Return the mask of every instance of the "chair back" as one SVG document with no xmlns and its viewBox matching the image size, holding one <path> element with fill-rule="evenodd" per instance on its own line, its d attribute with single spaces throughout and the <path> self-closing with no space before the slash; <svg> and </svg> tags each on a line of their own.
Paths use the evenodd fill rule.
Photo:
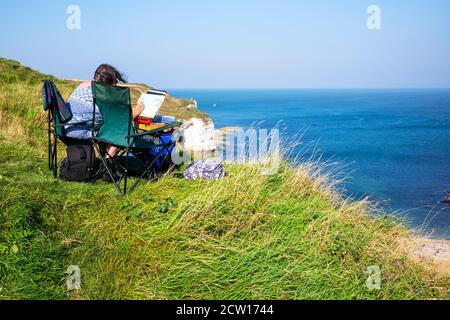
<svg viewBox="0 0 450 320">
<path fill-rule="evenodd" d="M 59 137 L 65 137 L 64 126 L 61 125 L 68 123 L 72 119 L 73 115 L 53 82 L 47 79 L 44 83 L 42 90 L 42 99 L 44 111 L 49 111 L 49 122 L 53 123 L 55 132 Z"/>
<path fill-rule="evenodd" d="M 103 120 L 98 131 L 94 134 L 95 138 L 101 141 L 112 145 L 125 147 L 130 144 L 130 140 L 129 136 L 136 133 L 132 121 L 132 114 L 130 93 L 130 89 L 126 87 L 111 86 L 95 82 L 92 82 L 92 90 L 94 103 L 93 112 L 93 123 L 95 123 L 95 106 L 97 106 L 102 116 Z"/>
</svg>

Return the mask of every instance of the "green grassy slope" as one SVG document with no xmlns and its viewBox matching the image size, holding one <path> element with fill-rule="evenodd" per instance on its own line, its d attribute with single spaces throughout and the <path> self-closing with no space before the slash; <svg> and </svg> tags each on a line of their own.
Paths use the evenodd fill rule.
<svg viewBox="0 0 450 320">
<path fill-rule="evenodd" d="M 99 182 L 94 185 L 55 181 L 46 167 L 45 115 L 40 104 L 40 82 L 45 76 L 7 60 L 0 60 L 0 289 L 0 299 L 186 299 L 279 299 L 324 298 L 341 299 L 447 298 L 448 292 L 448 279 L 439 279 L 428 266 L 412 262 L 401 243 L 410 237 L 406 229 L 389 220 L 369 218 L 366 202 L 344 202 L 315 171 L 314 166 L 303 165 L 297 170 L 285 164 L 276 175 L 262 176 L 257 166 L 228 166 L 229 178 L 214 182 L 182 180 L 176 172 L 155 183 L 146 183 L 128 197 L 118 197 L 111 185 Z M 82 291 L 69 293 L 65 288 L 65 271 L 69 265 L 78 265 L 81 269 Z M 365 269 L 377 264 L 382 270 L 381 290 L 368 290 Z M 76 87 L 76 83 L 54 79 L 65 98 Z"/>
</svg>

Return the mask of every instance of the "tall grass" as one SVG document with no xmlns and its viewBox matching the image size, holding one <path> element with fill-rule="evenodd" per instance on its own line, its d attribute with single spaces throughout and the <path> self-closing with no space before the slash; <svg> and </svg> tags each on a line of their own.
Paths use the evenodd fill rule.
<svg viewBox="0 0 450 320">
<path fill-rule="evenodd" d="M 438 278 L 429 266 L 412 261 L 403 243 L 414 238 L 406 228 L 389 219 L 370 217 L 371 205 L 366 201 L 351 201 L 343 198 L 317 164 L 309 162 L 294 166 L 284 162 L 277 174 L 264 176 L 257 165 L 227 165 L 229 176 L 221 181 L 185 181 L 176 173 L 167 176 L 155 183 L 146 183 L 128 197 L 117 197 L 112 186 L 99 182 L 93 185 L 68 183 L 54 180 L 46 167 L 44 112 L 40 110 L 39 83 L 25 80 L 1 84 L 0 100 L 0 298 L 43 299 L 391 299 L 447 298 L 449 280 Z M 64 285 L 65 271 L 70 264 L 81 267 L 82 291 L 68 292 Z M 369 290 L 366 284 L 368 266 L 378 265 L 382 272 L 381 290 Z M 66 97 L 74 87 L 72 82 L 58 81 L 58 87 Z"/>
</svg>

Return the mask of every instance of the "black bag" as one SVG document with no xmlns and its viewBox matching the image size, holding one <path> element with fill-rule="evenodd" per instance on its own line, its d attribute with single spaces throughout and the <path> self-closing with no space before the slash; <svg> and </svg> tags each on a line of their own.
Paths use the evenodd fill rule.
<svg viewBox="0 0 450 320">
<path fill-rule="evenodd" d="M 98 162 L 95 155 L 94 148 L 89 145 L 72 145 L 67 147 L 67 158 L 63 162 L 61 168 L 61 179 L 65 181 L 82 182 L 91 182 L 95 174 L 98 169 Z"/>
</svg>

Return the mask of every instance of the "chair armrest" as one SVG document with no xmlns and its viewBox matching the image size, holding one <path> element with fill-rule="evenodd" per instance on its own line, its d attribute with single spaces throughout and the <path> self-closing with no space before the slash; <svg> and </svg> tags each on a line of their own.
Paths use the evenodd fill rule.
<svg viewBox="0 0 450 320">
<path fill-rule="evenodd" d="M 149 135 L 153 135 L 167 130 L 173 129 L 182 125 L 182 122 L 176 121 L 165 126 L 151 130 L 138 134 L 131 135 L 128 137 L 132 138 L 141 137 Z"/>
<path fill-rule="evenodd" d="M 54 125 L 54 127 L 59 127 L 70 126 L 74 126 L 84 124 L 91 122 L 93 121 L 90 120 L 86 120 L 88 121 L 84 121 L 76 123 L 72 123 L 64 124 Z"/>
</svg>

